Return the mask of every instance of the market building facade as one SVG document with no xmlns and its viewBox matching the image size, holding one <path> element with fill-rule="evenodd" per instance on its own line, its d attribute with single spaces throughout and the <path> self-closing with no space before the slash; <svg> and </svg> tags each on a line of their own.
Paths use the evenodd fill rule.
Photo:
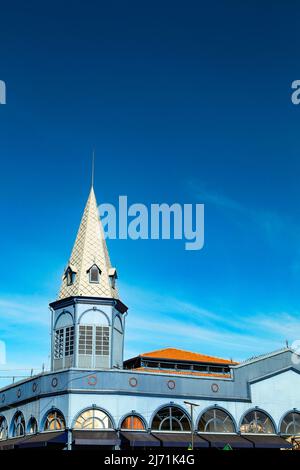
<svg viewBox="0 0 300 470">
<path fill-rule="evenodd" d="M 224 447 L 241 448 L 267 447 L 272 448 L 291 448 L 291 441 L 300 435 L 300 369 L 299 358 L 289 347 L 239 363 L 224 359 L 172 348 L 149 352 L 124 361 L 124 343 L 127 309 L 119 296 L 117 285 L 117 271 L 111 264 L 99 215 L 94 190 L 92 186 L 70 258 L 64 273 L 58 299 L 50 304 L 51 314 L 51 370 L 0 389 L 0 449 L 22 449 L 30 447 L 62 449 L 91 448 L 113 449 L 175 447 L 188 448 L 192 444 L 194 448 Z"/>
</svg>

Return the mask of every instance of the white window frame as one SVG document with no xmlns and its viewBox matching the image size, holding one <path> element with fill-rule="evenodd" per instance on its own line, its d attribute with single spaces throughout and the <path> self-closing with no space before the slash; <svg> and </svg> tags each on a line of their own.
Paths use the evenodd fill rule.
<svg viewBox="0 0 300 470">
<path fill-rule="evenodd" d="M 79 324 L 78 349 L 78 355 L 98 356 L 107 357 L 110 355 L 111 331 L 111 326 L 107 325 L 83 324 Z M 86 332 L 88 327 L 91 332 L 89 335 L 89 341 L 91 341 L 91 350 L 87 342 L 87 336 L 85 332 L 85 339 L 84 343 L 81 343 L 81 329 L 84 328 Z"/>
<path fill-rule="evenodd" d="M 54 347 L 53 356 L 55 360 L 65 359 L 65 357 L 69 357 L 74 355 L 75 340 L 74 331 L 74 325 L 70 325 L 61 328 L 55 329 L 54 334 Z"/>
</svg>

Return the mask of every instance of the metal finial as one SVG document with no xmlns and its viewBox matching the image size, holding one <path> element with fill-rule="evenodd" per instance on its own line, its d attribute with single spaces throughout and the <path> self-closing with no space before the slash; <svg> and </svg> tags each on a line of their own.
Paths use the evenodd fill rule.
<svg viewBox="0 0 300 470">
<path fill-rule="evenodd" d="M 92 172 L 91 185 L 93 188 L 94 184 L 94 175 L 95 159 L 95 152 L 93 149 L 92 156 Z"/>
</svg>

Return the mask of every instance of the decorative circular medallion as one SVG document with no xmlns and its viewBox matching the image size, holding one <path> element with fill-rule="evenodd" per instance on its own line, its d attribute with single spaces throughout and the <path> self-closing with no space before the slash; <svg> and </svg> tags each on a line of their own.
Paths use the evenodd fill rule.
<svg viewBox="0 0 300 470">
<path fill-rule="evenodd" d="M 36 382 L 35 381 L 32 385 L 32 391 L 35 392 L 36 392 L 38 386 Z"/>
<path fill-rule="evenodd" d="M 138 384 L 138 382 L 136 378 L 135 377 L 131 377 L 129 380 L 129 385 L 132 387 L 136 387 Z"/>
<path fill-rule="evenodd" d="M 173 380 L 169 380 L 167 383 L 168 388 L 171 390 L 175 389 L 176 385 L 175 381 Z"/>
<path fill-rule="evenodd" d="M 5 401 L 5 394 L 3 393 L 1 398 L 1 402 L 4 403 Z"/>
<path fill-rule="evenodd" d="M 219 390 L 219 385 L 215 383 L 214 382 L 211 386 L 211 390 L 215 393 L 217 393 Z"/>
<path fill-rule="evenodd" d="M 22 393 L 20 387 L 17 391 L 17 398 L 20 398 Z"/>
<path fill-rule="evenodd" d="M 88 385 L 93 386 L 95 386 L 97 383 L 97 376 L 95 375 L 90 375 L 89 377 L 88 375 L 87 381 Z"/>
<path fill-rule="evenodd" d="M 54 377 L 51 382 L 51 384 L 53 388 L 57 387 L 58 383 L 58 379 L 55 377 Z"/>
</svg>

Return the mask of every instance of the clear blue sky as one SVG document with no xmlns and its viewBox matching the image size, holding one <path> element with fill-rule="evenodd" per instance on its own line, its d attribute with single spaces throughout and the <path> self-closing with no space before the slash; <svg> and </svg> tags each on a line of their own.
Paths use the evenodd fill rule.
<svg viewBox="0 0 300 470">
<path fill-rule="evenodd" d="M 290 342 L 300 338 L 300 245 L 299 200 L 300 108 L 291 104 L 291 81 L 300 78 L 300 13 L 294 2 L 252 2 L 157 1 L 69 2 L 7 2 L 1 6 L 0 57 L 0 79 L 7 83 L 7 105 L 0 107 L 1 208 L 0 337 L 7 344 L 7 368 L 38 367 L 47 360 L 49 345 L 49 314 L 46 304 L 56 298 L 64 266 L 69 256 L 89 190 L 91 149 L 95 147 L 97 156 L 95 188 L 98 201 L 116 203 L 118 195 L 128 195 L 129 203 L 205 203 L 205 248 L 200 251 L 184 251 L 182 241 L 109 241 L 112 263 L 118 267 L 121 297 L 129 307 L 126 346 L 126 356 L 166 346 L 170 346 L 238 359 L 280 348 L 288 338 Z"/>
</svg>

